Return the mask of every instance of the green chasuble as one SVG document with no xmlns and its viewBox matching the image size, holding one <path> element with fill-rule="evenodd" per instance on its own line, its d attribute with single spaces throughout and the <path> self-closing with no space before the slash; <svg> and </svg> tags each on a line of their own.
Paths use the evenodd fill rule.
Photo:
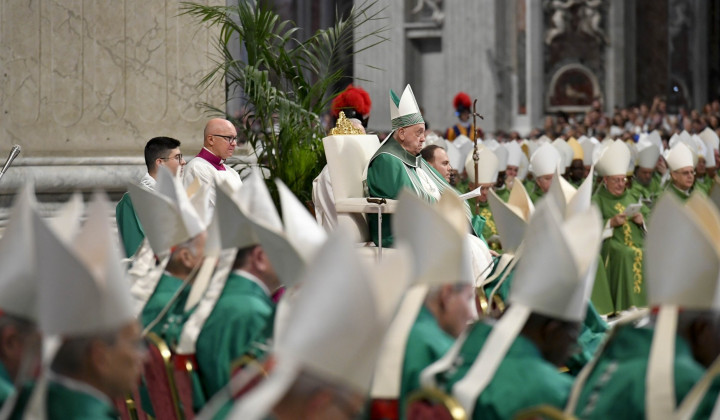
<svg viewBox="0 0 720 420">
<path fill-rule="evenodd" d="M 671 182 L 669 182 L 669 184 L 667 188 L 666 189 L 666 193 L 673 194 L 683 203 L 687 201 L 689 199 L 691 191 L 686 192 L 679 189 Z"/>
<path fill-rule="evenodd" d="M 655 199 L 657 195 L 657 192 L 652 190 L 652 181 L 649 186 L 645 186 L 640 183 L 636 181 L 633 181 L 632 186 L 628 189 L 628 193 L 634 197 L 636 202 L 640 202 L 641 200 L 646 203 L 652 203 Z"/>
<path fill-rule="evenodd" d="M 95 420 L 110 419 L 117 420 L 119 417 L 114 408 L 105 401 L 89 393 L 69 388 L 51 380 L 48 384 L 47 397 L 47 406 L 48 420 Z"/>
<path fill-rule="evenodd" d="M 578 341 L 578 351 L 571 356 L 566 363 L 566 365 L 572 375 L 576 375 L 592 357 L 602 342 L 605 338 L 608 327 L 605 321 L 601 318 L 592 302 L 589 302 L 585 319 L 582 325 Z M 512 268 L 509 273 L 506 273 L 510 264 L 508 264 L 496 279 L 484 286 L 485 294 L 489 297 L 492 291 L 501 279 L 507 274 L 507 276 L 498 288 L 496 295 L 500 297 L 503 302 L 507 302 L 507 298 L 510 291 L 515 269 Z M 495 274 L 491 272 L 491 277 Z"/>
<path fill-rule="evenodd" d="M 165 272 L 160 278 L 156 287 L 143 309 L 140 316 L 140 320 L 143 328 L 147 327 L 162 311 L 167 304 L 177 291 L 183 285 L 183 281 Z M 152 331 L 159 334 L 158 328 L 162 326 L 162 322 L 158 322 Z"/>
<path fill-rule="evenodd" d="M 643 228 L 630 220 L 624 224 L 612 229 L 612 236 L 604 240 L 601 250 L 601 262 L 605 265 L 607 279 L 614 305 L 614 310 L 618 312 L 634 306 L 639 307 L 647 306 L 643 264 L 643 255 L 644 235 Z M 624 212 L 627 206 L 637 202 L 634 196 L 625 190 L 618 198 L 612 194 L 602 185 L 591 200 L 598 206 L 602 214 L 604 223 L 616 215 Z M 643 206 L 642 210 L 643 218 L 647 220 L 647 207 Z"/>
<path fill-rule="evenodd" d="M 512 419 L 520 411 L 543 404 L 547 404 L 561 409 L 566 403 L 572 384 L 572 377 L 559 372 L 558 368 L 545 360 L 533 342 L 520 334 L 512 344 L 489 384 L 478 397 L 473 414 L 473 419 L 496 420 Z M 461 348 L 454 368 L 437 378 L 440 386 L 450 393 L 453 385 L 465 376 L 478 355 L 493 327 L 480 321 L 471 326 L 466 339 Z"/>
<path fill-rule="evenodd" d="M 455 339 L 441 329 L 432 313 L 423 305 L 409 334 L 405 351 L 399 405 L 400 419 L 405 419 L 405 406 L 407 396 L 420 388 L 419 378 L 422 370 L 442 357 L 452 345 Z"/>
<path fill-rule="evenodd" d="M 125 193 L 116 206 L 116 218 L 119 235 L 122 241 L 126 256 L 130 256 L 134 255 L 143 240 L 145 236 L 144 232 L 132 204 L 129 193 Z"/>
<path fill-rule="evenodd" d="M 442 192 L 448 189 L 453 189 L 441 175 L 420 156 L 414 156 L 408 152 L 394 139 L 390 138 L 379 148 L 371 159 L 367 170 L 367 192 L 369 197 L 396 199 L 402 190 L 406 188 L 429 202 L 435 202 Z M 383 246 L 391 247 L 393 243 L 393 235 L 391 229 L 391 220 L 392 216 L 384 214 L 382 218 L 382 242 Z M 378 231 L 378 215 L 371 212 L 368 216 L 369 231 L 374 243 L 379 244 Z M 467 218 L 471 221 L 470 207 L 465 203 Z M 483 232 L 475 232 L 480 237 Z"/>
<path fill-rule="evenodd" d="M 0 362 L 0 407 L 2 407 L 10 396 L 14 393 L 14 387 L 13 382 L 8 373 L 2 362 Z"/>
<path fill-rule="evenodd" d="M 541 188 L 537 185 L 537 183 L 533 181 L 529 188 L 530 189 L 527 189 L 529 197 L 534 204 L 536 204 L 539 200 L 539 199 L 543 197 L 544 193 Z"/>
<path fill-rule="evenodd" d="M 605 265 L 602 262 L 602 258 L 599 258 L 601 262 L 597 264 L 597 267 L 595 279 L 591 296 L 591 301 L 598 313 L 602 315 L 607 315 L 615 312 L 614 305 L 607 277 Z"/>
<path fill-rule="evenodd" d="M 509 198 L 510 194 L 510 189 L 505 185 L 504 185 L 500 188 L 495 190 L 495 192 L 498 196 L 501 199 L 505 202 L 507 202 Z"/>
<path fill-rule="evenodd" d="M 654 330 L 646 328 L 636 328 L 621 325 L 610 340 L 583 388 L 577 405 L 576 414 L 581 419 L 611 419 L 616 420 L 645 418 L 645 384 L 648 360 Z M 704 368 L 693 359 L 690 347 L 684 339 L 677 337 L 675 345 L 674 371 L 676 404 L 680 403 L 693 386 L 703 376 Z"/>
<path fill-rule="evenodd" d="M 693 189 L 701 191 L 706 195 L 708 195 L 713 185 L 714 180 L 706 175 L 701 178 L 696 178 Z"/>
<path fill-rule="evenodd" d="M 213 310 L 203 326 L 196 343 L 196 356 L 202 385 L 209 398 L 229 382 L 232 362 L 247 354 L 257 355 L 262 353 L 258 348 L 263 346 L 272 335 L 274 311 L 274 304 L 266 292 L 260 285 L 244 276 L 244 272 L 233 271 L 230 275 Z"/>
</svg>

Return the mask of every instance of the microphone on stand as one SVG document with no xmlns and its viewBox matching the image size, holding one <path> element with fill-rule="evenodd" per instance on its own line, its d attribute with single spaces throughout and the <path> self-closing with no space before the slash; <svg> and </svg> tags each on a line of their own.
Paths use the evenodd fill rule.
<svg viewBox="0 0 720 420">
<path fill-rule="evenodd" d="M 21 146 L 16 144 L 12 147 L 8 157 L 4 165 L 0 171 L 0 179 L 4 175 L 6 171 L 12 163 L 16 157 L 20 154 L 21 150 Z"/>
</svg>

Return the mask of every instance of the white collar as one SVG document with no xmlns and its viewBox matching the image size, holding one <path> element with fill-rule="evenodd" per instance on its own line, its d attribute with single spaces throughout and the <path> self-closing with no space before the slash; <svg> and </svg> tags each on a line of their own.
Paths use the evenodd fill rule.
<svg viewBox="0 0 720 420">
<path fill-rule="evenodd" d="M 47 374 L 49 380 L 59 384 L 71 390 L 89 395 L 103 402 L 111 407 L 114 407 L 113 403 L 108 396 L 96 388 L 84 382 L 62 375 L 61 375 L 49 370 Z"/>
<path fill-rule="evenodd" d="M 237 269 L 232 272 L 248 279 L 259 286 L 264 292 L 268 296 L 272 296 L 269 290 L 265 284 L 259 278 L 243 269 Z"/>
<path fill-rule="evenodd" d="M 155 179 L 146 172 L 139 182 L 144 186 L 151 190 L 154 190 L 157 182 Z"/>
</svg>

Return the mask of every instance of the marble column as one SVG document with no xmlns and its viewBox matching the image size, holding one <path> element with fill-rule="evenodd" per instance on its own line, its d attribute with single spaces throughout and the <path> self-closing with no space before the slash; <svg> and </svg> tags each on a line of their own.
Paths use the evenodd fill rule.
<svg viewBox="0 0 720 420">
<path fill-rule="evenodd" d="M 544 113 L 544 28 L 542 2 L 531 0 L 526 0 L 526 34 L 527 38 L 526 47 L 526 55 L 527 71 L 526 75 L 527 97 L 527 115 L 529 126 L 526 128 L 542 127 Z"/>
</svg>

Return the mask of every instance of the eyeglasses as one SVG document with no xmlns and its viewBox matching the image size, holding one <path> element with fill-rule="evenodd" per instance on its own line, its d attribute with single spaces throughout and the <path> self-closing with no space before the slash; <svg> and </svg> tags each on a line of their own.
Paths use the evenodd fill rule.
<svg viewBox="0 0 720 420">
<path fill-rule="evenodd" d="M 221 137 L 230 143 L 234 143 L 233 142 L 237 143 L 237 136 L 231 136 L 221 135 L 211 134 L 211 136 Z"/>
<path fill-rule="evenodd" d="M 607 180 L 612 183 L 618 184 L 620 183 L 624 183 L 628 182 L 628 178 L 626 177 L 608 177 Z"/>
<path fill-rule="evenodd" d="M 178 161 L 178 163 L 181 163 L 183 159 L 183 155 L 181 154 L 177 154 L 177 155 L 170 157 L 165 158 L 161 158 L 161 159 L 166 161 L 169 160 L 174 159 Z"/>
</svg>

